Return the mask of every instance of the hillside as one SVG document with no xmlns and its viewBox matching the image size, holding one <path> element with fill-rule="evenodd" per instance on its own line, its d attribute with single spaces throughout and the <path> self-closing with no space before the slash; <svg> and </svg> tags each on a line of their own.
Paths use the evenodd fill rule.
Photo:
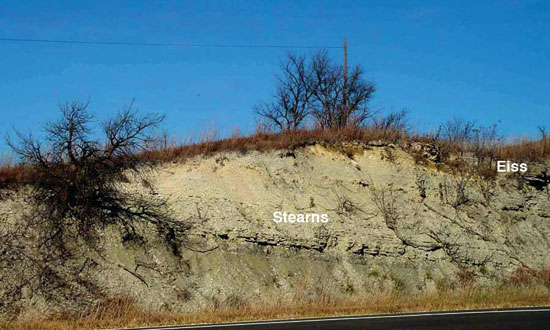
<svg viewBox="0 0 550 330">
<path fill-rule="evenodd" d="M 2 311 L 6 315 L 19 310 L 23 318 L 37 312 L 81 310 L 109 297 L 125 296 L 142 308 L 180 313 L 227 306 L 236 308 L 248 302 L 292 301 L 298 298 L 313 302 L 329 297 L 345 299 L 383 293 L 406 295 L 439 293 L 466 288 L 487 288 L 509 283 L 516 285 L 534 285 L 545 291 L 550 282 L 547 270 L 550 261 L 547 252 L 550 247 L 550 199 L 547 188 L 537 184 L 543 165 L 530 164 L 529 175 L 501 174 L 491 179 L 439 170 L 437 164 L 437 151 L 427 144 L 415 143 L 406 147 L 380 142 L 335 144 L 313 143 L 294 150 L 223 152 L 160 165 L 148 173 L 149 180 L 136 182 L 130 178 L 121 188 L 164 203 L 163 210 L 173 218 L 186 224 L 189 228 L 184 234 L 168 230 L 165 235 L 158 235 L 153 227 L 142 227 L 143 241 L 128 240 L 118 227 L 107 226 L 97 248 L 91 249 L 75 242 L 71 258 L 48 265 L 62 284 L 42 283 L 32 263 L 19 264 L 14 268 L 0 270 L 4 298 L 20 289 L 20 294 L 3 300 Z M 0 208 L 4 234 L 26 212 L 25 189 L 4 192 Z M 327 214 L 327 223 L 275 223 L 273 213 L 278 211 L 296 214 Z M 414 150 L 427 157 L 421 166 L 406 150 Z M 39 247 L 22 248 L 34 256 Z M 30 240 L 19 244 L 33 245 Z"/>
</svg>

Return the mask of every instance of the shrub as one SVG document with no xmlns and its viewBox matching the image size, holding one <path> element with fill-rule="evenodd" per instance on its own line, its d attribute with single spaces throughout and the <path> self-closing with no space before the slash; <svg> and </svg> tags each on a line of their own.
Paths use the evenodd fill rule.
<svg viewBox="0 0 550 330">
<path fill-rule="evenodd" d="M 394 131 L 406 133 L 409 128 L 407 121 L 408 110 L 402 110 L 395 112 L 391 112 L 385 116 L 375 118 L 370 126 L 377 130 L 381 130 Z"/>
<path fill-rule="evenodd" d="M 135 235 L 135 223 L 141 221 L 153 223 L 160 227 L 175 223 L 159 213 L 157 209 L 159 205 L 122 191 L 118 186 L 129 175 L 139 175 L 146 164 L 136 153 L 146 151 L 151 140 L 151 131 L 161 123 L 164 117 L 159 115 L 138 116 L 130 106 L 111 119 L 104 122 L 102 128 L 105 140 L 101 141 L 94 139 L 94 133 L 91 126 L 93 117 L 87 110 L 88 103 L 73 102 L 60 107 L 61 117 L 58 121 L 48 123 L 45 128 L 45 140 L 38 140 L 31 136 L 16 131 L 18 142 L 8 139 L 8 144 L 16 154 L 20 156 L 31 177 L 32 197 L 37 216 L 43 219 L 43 231 L 48 232 L 47 242 L 55 242 L 58 248 L 63 248 L 66 234 L 73 233 L 89 242 L 94 241 L 97 229 L 109 224 L 117 223 L 122 225 L 128 235 Z"/>
</svg>

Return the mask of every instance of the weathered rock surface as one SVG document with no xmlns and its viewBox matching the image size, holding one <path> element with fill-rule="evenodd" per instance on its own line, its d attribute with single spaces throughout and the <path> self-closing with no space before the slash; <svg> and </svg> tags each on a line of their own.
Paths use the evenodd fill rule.
<svg viewBox="0 0 550 330">
<path fill-rule="evenodd" d="M 525 178 L 500 174 L 494 182 L 440 172 L 433 167 L 415 165 L 412 157 L 397 146 L 381 144 L 337 147 L 316 144 L 290 152 L 280 151 L 218 154 L 207 158 L 198 157 L 181 164 L 170 164 L 156 170 L 154 185 L 139 193 L 165 199 L 171 216 L 192 225 L 186 235 L 168 244 L 152 230 L 144 246 L 123 241 L 117 230 L 105 230 L 103 254 L 85 250 L 74 262 L 79 268 L 79 277 L 94 282 L 105 294 L 128 294 L 146 307 L 188 309 L 232 302 L 241 299 L 269 296 L 291 299 L 301 287 L 305 294 L 350 294 L 368 291 L 389 290 L 423 291 L 457 282 L 459 272 L 472 272 L 478 285 L 492 285 L 507 277 L 519 267 L 538 269 L 550 266 L 550 197 L 547 186 L 538 184 L 544 169 Z M 329 223 L 275 223 L 272 219 L 274 212 L 329 214 Z M 14 219 L 23 202 L 0 202 L 0 217 Z M 25 305 L 44 308 L 48 303 L 30 293 L 21 298 Z M 418 151 L 428 154 L 432 161 L 437 161 L 437 151 L 418 145 Z"/>
</svg>

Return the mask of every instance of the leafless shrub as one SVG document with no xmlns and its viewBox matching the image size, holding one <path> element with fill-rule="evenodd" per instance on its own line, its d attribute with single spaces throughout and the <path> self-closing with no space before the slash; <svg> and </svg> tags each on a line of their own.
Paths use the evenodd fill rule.
<svg viewBox="0 0 550 330">
<path fill-rule="evenodd" d="M 462 119 L 456 118 L 446 122 L 440 126 L 438 132 L 434 135 L 434 139 L 442 144 L 442 150 L 446 149 L 449 155 L 453 153 L 462 155 L 466 152 L 471 152 L 476 159 L 475 168 L 492 168 L 495 162 L 498 158 L 502 158 L 501 152 L 502 142 L 502 136 L 499 130 L 498 123 L 487 126 L 477 126 L 474 121 L 469 121 Z"/>
<path fill-rule="evenodd" d="M 439 131 L 443 140 L 451 143 L 452 144 L 463 145 L 467 141 L 471 139 L 473 135 L 475 127 L 475 122 L 466 120 L 459 118 L 455 118 L 448 121 L 441 125 Z"/>
<path fill-rule="evenodd" d="M 484 200 L 483 204 L 486 206 L 490 205 L 495 195 L 496 182 L 494 180 L 482 179 L 477 181 L 477 184 L 482 195 Z"/>
<path fill-rule="evenodd" d="M 371 125 L 374 129 L 394 131 L 406 133 L 410 127 L 407 122 L 408 110 L 402 110 L 395 112 L 391 112 L 387 115 L 374 118 Z"/>
<path fill-rule="evenodd" d="M 498 127 L 498 123 L 486 127 L 484 126 L 477 127 L 473 129 L 473 133 L 468 146 L 473 152 L 477 159 L 477 167 L 485 166 L 491 168 L 493 164 L 496 160 L 498 148 L 502 140 Z"/>
<path fill-rule="evenodd" d="M 441 248 L 454 264 L 459 265 L 459 267 L 463 267 L 463 260 L 460 254 L 460 248 L 461 244 L 458 243 L 462 236 L 462 234 L 457 235 L 453 235 L 449 228 L 453 222 L 447 222 L 440 225 L 440 228 L 436 229 L 432 229 L 426 234 L 433 239 L 435 243 L 433 248 Z"/>
<path fill-rule="evenodd" d="M 466 192 L 467 186 L 469 179 L 465 176 L 461 176 L 456 180 L 455 187 L 456 191 L 455 195 L 455 199 L 452 205 L 456 208 L 457 207 L 461 205 L 463 205 L 467 203 L 469 199 Z"/>
<path fill-rule="evenodd" d="M 445 178 L 439 185 L 439 193 L 441 202 L 445 204 L 451 205 L 452 207 L 456 208 L 467 203 L 469 200 L 467 193 L 467 188 L 469 180 L 469 176 L 461 175 L 455 178 L 450 182 Z"/>
<path fill-rule="evenodd" d="M 427 186 L 428 176 L 423 172 L 416 172 L 416 178 L 415 183 L 420 195 L 421 199 L 424 200 L 427 196 L 426 191 L 427 193 Z"/>
<path fill-rule="evenodd" d="M 399 216 L 396 204 L 396 199 L 394 190 L 391 185 L 386 189 L 379 189 L 374 186 L 374 184 L 370 184 L 369 188 L 371 192 L 371 196 L 372 200 L 377 208 L 382 214 L 388 228 L 395 230 Z"/>
<path fill-rule="evenodd" d="M 122 241 L 142 242 L 137 229 L 139 224 L 156 227 L 169 243 L 181 238 L 183 232 L 187 229 L 186 224 L 174 220 L 163 214 L 163 200 L 154 200 L 120 189 L 121 182 L 128 182 L 128 177 L 134 177 L 136 183 L 147 181 L 144 172 L 150 165 L 137 156 L 138 152 L 146 151 L 150 145 L 152 129 L 161 123 L 164 117 L 156 115 L 139 116 L 128 107 L 102 125 L 105 141 L 100 141 L 93 139 L 92 116 L 87 110 L 88 103 L 73 102 L 60 107 L 62 117 L 57 121 L 48 123 L 45 128 L 45 138 L 40 140 L 16 131 L 17 143 L 8 137 L 7 142 L 14 152 L 20 156 L 27 174 L 33 179 L 26 181 L 30 189 L 26 206 L 30 206 L 15 223 L 1 222 L 4 227 L 0 228 L 0 274 L 3 282 L 0 300 L 0 312 L 15 308 L 24 295 L 38 295 L 51 302 L 63 299 L 93 299 L 102 292 L 80 274 L 90 264 L 87 259 L 81 267 L 77 262 L 77 252 L 83 249 L 92 249 L 101 254 L 101 248 L 98 244 L 101 231 L 107 225 L 114 224 L 123 229 Z M 1 274 L 8 269 L 11 274 Z"/>
<path fill-rule="evenodd" d="M 97 236 L 97 230 L 109 224 L 120 224 L 126 231 L 127 235 L 137 238 L 135 224 L 139 222 L 152 223 L 158 226 L 159 230 L 171 224 L 179 229 L 178 223 L 162 215 L 159 210 L 163 201 L 156 202 L 122 191 L 118 185 L 130 175 L 138 176 L 147 165 L 136 154 L 145 150 L 151 139 L 150 131 L 161 123 L 164 117 L 159 115 L 138 116 L 129 106 L 113 118 L 104 122 L 102 126 L 105 142 L 93 139 L 92 121 L 93 117 L 87 110 L 88 103 L 73 102 L 60 107 L 61 117 L 58 121 L 48 123 L 45 128 L 46 137 L 43 141 L 17 131 L 17 143 L 8 137 L 8 144 L 17 155 L 29 166 L 32 173 L 32 201 L 35 206 L 36 213 L 43 221 L 42 230 L 48 233 L 47 240 L 55 241 L 58 248 L 63 249 L 66 241 L 72 241 L 71 234 L 90 243 L 94 242 Z"/>
</svg>

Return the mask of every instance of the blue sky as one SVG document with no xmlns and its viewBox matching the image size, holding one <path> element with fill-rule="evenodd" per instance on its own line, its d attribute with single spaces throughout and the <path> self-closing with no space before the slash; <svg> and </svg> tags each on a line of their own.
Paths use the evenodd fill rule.
<svg viewBox="0 0 550 330">
<path fill-rule="evenodd" d="M 340 46 L 344 37 L 348 38 L 350 64 L 363 64 L 368 78 L 376 83 L 378 90 L 372 102 L 373 107 L 387 110 L 410 109 L 413 127 L 428 129 L 449 118 L 457 116 L 477 120 L 481 125 L 500 121 L 505 134 L 536 136 L 536 125 L 550 125 L 550 1 L 202 1 L 0 1 L 0 38 L 71 39 L 77 40 L 206 44 L 314 45 Z M 223 134 L 238 125 L 243 131 L 251 131 L 255 125 L 251 108 L 259 99 L 268 99 L 274 90 L 274 77 L 285 49 L 146 47 L 0 42 L 0 134 L 5 135 L 12 127 L 36 131 L 47 121 L 57 116 L 57 107 L 60 102 L 91 98 L 90 108 L 102 119 L 116 112 L 135 97 L 137 109 L 144 112 L 162 112 L 167 114 L 166 130 L 175 135 L 185 137 L 212 126 L 218 127 Z M 341 50 L 335 49 L 329 53 L 341 60 Z M 0 141 L 0 152 L 8 149 Z"/>
</svg>

